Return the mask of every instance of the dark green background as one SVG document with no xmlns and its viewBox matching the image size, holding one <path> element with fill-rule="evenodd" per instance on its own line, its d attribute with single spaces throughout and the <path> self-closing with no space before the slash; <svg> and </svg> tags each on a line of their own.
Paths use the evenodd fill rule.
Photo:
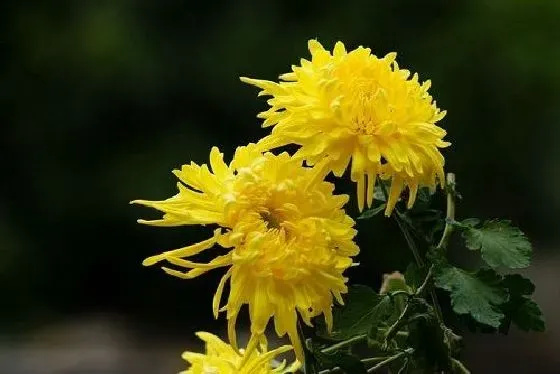
<svg viewBox="0 0 560 374">
<path fill-rule="evenodd" d="M 209 308 L 220 271 L 187 283 L 140 265 L 143 257 L 208 237 L 210 229 L 191 228 L 169 229 L 143 227 L 135 223 L 136 218 L 156 217 L 149 210 L 127 204 L 132 198 L 163 199 L 175 193 L 175 180 L 170 171 L 188 161 L 206 162 L 210 147 L 217 144 L 229 160 L 236 146 L 251 142 L 266 134 L 255 117 L 267 104 L 256 97 L 257 90 L 238 81 L 240 75 L 274 80 L 307 54 L 306 41 L 316 37 L 329 49 L 340 39 L 351 49 L 364 44 L 380 55 L 397 50 L 399 64 L 433 81 L 431 93 L 448 115 L 441 123 L 453 145 L 444 151 L 448 171 L 455 171 L 464 200 L 458 208 L 459 217 L 509 217 L 535 241 L 537 255 L 545 256 L 557 242 L 560 176 L 558 170 L 560 126 L 560 2 L 511 0 L 475 1 L 251 1 L 219 2 L 114 0 L 110 1 L 38 2 L 4 1 L 0 11 L 1 103 L 0 287 L 2 300 L 0 329 L 18 334 L 52 322 L 94 312 L 118 313 L 131 323 L 158 333 L 190 334 L 193 330 L 223 325 L 224 320 L 214 323 Z M 379 283 L 381 272 L 404 266 L 394 255 L 406 250 L 390 220 L 359 222 L 362 262 L 379 275 L 372 279 L 369 271 L 359 269 L 350 274 L 355 282 Z M 550 280 L 550 297 L 558 296 L 558 277 Z M 353 186 L 340 182 L 338 190 L 353 192 Z M 352 217 L 357 215 L 354 197 L 348 208 Z"/>
</svg>

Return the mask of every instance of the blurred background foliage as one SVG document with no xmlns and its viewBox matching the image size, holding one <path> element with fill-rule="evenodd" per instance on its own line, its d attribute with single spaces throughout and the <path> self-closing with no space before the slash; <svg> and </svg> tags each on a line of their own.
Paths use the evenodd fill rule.
<svg viewBox="0 0 560 374">
<path fill-rule="evenodd" d="M 0 285 L 3 297 L 0 326 L 3 331 L 24 332 L 50 322 L 97 311 L 121 314 L 128 322 L 159 333 L 189 334 L 197 329 L 222 327 L 224 321 L 213 322 L 209 308 L 220 272 L 186 283 L 140 265 L 144 257 L 207 237 L 210 229 L 191 228 L 165 229 L 142 227 L 134 220 L 158 215 L 127 203 L 134 198 L 163 199 L 175 193 L 175 179 L 170 171 L 189 161 L 206 162 L 210 147 L 217 144 L 229 160 L 236 146 L 255 141 L 265 133 L 255 115 L 266 108 L 265 100 L 256 99 L 256 90 L 238 81 L 241 75 L 273 80 L 307 55 L 306 40 L 317 37 L 328 49 L 341 39 L 351 50 L 359 45 L 370 46 L 378 56 L 397 50 L 399 64 L 433 81 L 431 93 L 448 114 L 441 124 L 453 145 L 445 151 L 448 171 L 455 171 L 464 201 L 457 210 L 460 217 L 508 217 L 531 237 L 538 257 L 558 244 L 557 218 L 560 208 L 558 163 L 560 132 L 560 2 L 543 0 L 379 1 L 326 2 L 285 0 L 220 2 L 111 0 L 113 1 L 4 1 L 0 15 L 2 134 L 0 138 L 2 167 L 0 206 Z M 396 258 L 407 252 L 391 220 L 360 221 L 361 262 L 377 273 L 373 280 L 370 271 L 355 268 L 351 281 L 379 284 L 381 273 L 406 266 L 406 261 Z M 355 191 L 348 183 L 338 182 L 339 191 Z M 354 198 L 348 207 L 351 216 L 358 216 Z"/>
</svg>

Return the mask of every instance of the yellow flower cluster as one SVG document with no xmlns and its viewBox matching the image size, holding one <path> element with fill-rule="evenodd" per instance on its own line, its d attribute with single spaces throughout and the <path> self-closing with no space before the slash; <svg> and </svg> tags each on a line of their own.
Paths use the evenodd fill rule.
<svg viewBox="0 0 560 374">
<path fill-rule="evenodd" d="M 292 348 L 288 345 L 282 346 L 271 351 L 267 351 L 266 339 L 260 344 L 260 348 L 247 353 L 243 350 L 236 351 L 228 344 L 224 342 L 214 335 L 206 332 L 198 332 L 196 335 L 206 343 L 206 354 L 202 354 L 188 351 L 183 353 L 182 358 L 190 363 L 190 368 L 178 374 L 278 374 L 293 373 L 301 366 L 297 361 L 288 367 L 285 361 L 279 364 L 276 368 L 272 368 L 271 361 L 278 355 L 288 351 Z"/>
<path fill-rule="evenodd" d="M 218 316 L 224 286 L 230 281 L 229 296 L 223 309 L 227 314 L 230 343 L 236 348 L 235 324 L 242 305 L 248 304 L 252 331 L 251 347 L 263 335 L 269 320 L 273 317 L 276 331 L 279 335 L 288 334 L 299 358 L 303 358 L 303 350 L 297 334 L 297 313 L 310 326 L 312 317 L 323 314 L 328 326 L 332 326 L 332 313 L 333 298 L 342 303 L 341 294 L 348 290 L 342 273 L 353 264 L 351 257 L 360 251 L 353 241 L 356 232 L 353 227 L 354 221 L 341 209 L 348 200 L 348 195 L 333 195 L 334 185 L 324 180 L 326 168 L 321 164 L 306 168 L 301 166 L 301 162 L 286 154 L 260 153 L 253 144 L 243 147 L 239 147 L 230 165 L 225 164 L 217 148 L 211 148 L 210 168 L 192 163 L 175 172 L 180 181 L 178 194 L 164 201 L 150 201 L 138 200 L 133 202 L 155 208 L 165 213 L 162 219 L 143 223 L 162 226 L 172 226 L 192 224 L 214 224 L 218 226 L 211 238 L 196 244 L 147 258 L 143 264 L 151 265 L 164 260 L 173 265 L 190 270 L 184 272 L 164 267 L 167 273 L 183 278 L 194 278 L 214 268 L 229 267 L 219 283 L 213 304 L 214 316 Z M 210 248 L 216 244 L 228 250 L 226 254 L 218 256 L 208 263 L 197 263 L 186 259 Z"/>
<path fill-rule="evenodd" d="M 303 158 L 311 165 L 327 157 L 330 169 L 340 177 L 352 159 L 350 175 L 352 181 L 357 182 L 357 194 L 359 210 L 363 209 L 365 197 L 369 207 L 372 203 L 377 175 L 392 182 L 385 215 L 390 215 L 405 185 L 410 189 L 408 207 L 413 206 L 419 185 L 435 188 L 437 182 L 444 184 L 444 159 L 438 149 L 450 144 L 442 140 L 447 132 L 434 124 L 445 116 L 445 111 L 439 111 L 428 92 L 431 84 L 429 80 L 420 85 L 416 73 L 411 78 L 408 70 L 400 69 L 396 61 L 396 53 L 391 53 L 382 58 L 372 55 L 369 48 L 360 47 L 348 53 L 341 42 L 337 42 L 331 55 L 317 40 L 310 40 L 308 46 L 312 56 L 311 61 L 302 59 L 301 66 L 292 66 L 292 72 L 280 76 L 281 83 L 245 78 L 241 79 L 262 89 L 259 95 L 269 95 L 274 97 L 268 101 L 271 108 L 258 116 L 265 119 L 263 126 L 274 126 L 271 134 L 259 142 L 262 149 L 269 149 L 292 143 L 302 146 L 294 156 Z"/>
<path fill-rule="evenodd" d="M 445 131 L 434 124 L 444 116 L 428 93 L 429 81 L 419 85 L 417 76 L 399 68 L 392 53 L 380 59 L 361 47 L 347 53 L 342 43 L 337 43 L 332 54 L 314 40 L 309 42 L 312 59 L 292 68 L 293 72 L 282 75 L 280 83 L 242 78 L 262 89 L 261 93 L 273 96 L 268 102 L 271 108 L 260 115 L 264 120 L 263 126 L 274 126 L 272 132 L 257 143 L 239 147 L 228 165 L 217 147 L 211 149 L 208 166 L 191 163 L 173 172 L 179 180 L 177 195 L 162 201 L 136 200 L 132 201 L 164 212 L 161 219 L 138 222 L 156 226 L 212 225 L 216 228 L 207 240 L 144 259 L 145 266 L 163 263 L 162 269 L 168 274 L 185 279 L 195 278 L 213 269 L 226 268 L 213 299 L 214 317 L 225 311 L 227 317 L 229 345 L 208 333 L 197 334 L 207 343 L 207 355 L 187 352 L 183 357 L 192 365 L 185 373 L 291 373 L 305 357 L 297 327 L 298 319 L 311 326 L 313 317 L 322 316 L 329 330 L 332 326 L 332 308 L 335 300 L 342 305 L 342 294 L 347 293 L 347 279 L 344 274 L 360 250 L 355 243 L 354 221 L 343 211 L 349 196 L 334 194 L 334 185 L 324 179 L 331 172 L 340 177 L 351 161 L 350 178 L 357 183 L 359 209 L 372 203 L 376 179 L 392 180 L 386 212 L 390 214 L 406 186 L 409 190 L 408 207 L 412 206 L 419 186 L 435 187 L 437 183 L 443 183 L 443 157 L 438 149 L 450 144 L 443 141 Z M 237 347 L 236 321 L 244 304 L 248 306 L 251 325 L 251 336 L 245 352 Z M 265 331 L 271 318 L 278 336 L 288 335 L 292 344 L 267 352 L 265 342 Z M 271 369 L 269 360 L 293 347 L 297 361 L 288 368 Z M 293 156 L 287 153 L 273 154 L 269 150 L 291 143 L 301 146 Z M 196 262 L 194 257 L 207 250 L 217 251 L 215 257 L 207 263 Z M 224 289 L 229 282 L 228 300 L 222 305 Z"/>
</svg>

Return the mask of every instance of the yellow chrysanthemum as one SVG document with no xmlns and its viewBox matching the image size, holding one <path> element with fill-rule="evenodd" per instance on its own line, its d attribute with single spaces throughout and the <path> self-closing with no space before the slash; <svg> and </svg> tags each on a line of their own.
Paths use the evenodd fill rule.
<svg viewBox="0 0 560 374">
<path fill-rule="evenodd" d="M 163 266 L 167 273 L 183 278 L 193 278 L 217 267 L 230 267 L 219 283 L 213 302 L 213 309 L 216 319 L 220 310 L 226 310 L 230 343 L 236 348 L 235 324 L 241 306 L 248 303 L 252 337 L 249 345 L 254 347 L 272 317 L 278 336 L 288 334 L 299 360 L 303 362 L 303 351 L 297 332 L 297 313 L 310 326 L 312 317 L 323 314 L 328 327 L 332 326 L 332 313 L 333 297 L 342 304 L 341 294 L 347 292 L 346 280 L 342 273 L 352 265 L 352 258 L 360 251 L 353 241 L 356 232 L 353 220 L 341 209 L 348 200 L 348 195 L 333 195 L 334 185 L 323 180 L 328 170 L 323 163 L 312 168 L 306 167 L 286 153 L 278 155 L 258 151 L 255 145 L 239 147 L 230 165 L 226 165 L 218 149 L 214 147 L 210 154 L 211 172 L 206 165 L 199 166 L 193 163 L 173 172 L 180 180 L 178 194 L 164 201 L 134 201 L 166 213 L 161 220 L 138 222 L 162 226 L 172 226 L 196 224 L 218 224 L 212 238 L 193 245 L 148 258 L 143 263 L 149 266 L 163 260 L 180 267 L 191 269 L 185 273 Z M 196 263 L 186 259 L 217 244 L 229 250 L 207 263 Z M 229 279 L 230 283 L 229 299 L 222 309 L 219 306 L 224 287 Z"/>
<path fill-rule="evenodd" d="M 331 169 L 336 176 L 341 176 L 352 159 L 351 180 L 357 183 L 358 206 L 361 212 L 365 201 L 371 206 L 377 176 L 392 181 L 390 193 L 385 214 L 390 215 L 403 189 L 408 186 L 409 192 L 408 207 L 413 205 L 419 185 L 435 188 L 437 182 L 444 183 L 444 159 L 438 149 L 450 145 L 442 139 L 447 132 L 434 124 L 445 116 L 445 111 L 440 111 L 428 93 L 430 81 L 419 84 L 417 73 L 410 77 L 410 71 L 398 68 L 395 52 L 380 58 L 372 55 L 369 48 L 360 47 L 350 52 L 346 51 L 343 43 L 337 42 L 331 55 L 317 40 L 309 40 L 308 45 L 312 57 L 310 61 L 302 59 L 300 66 L 292 66 L 293 72 L 281 75 L 281 83 L 245 78 L 240 79 L 262 89 L 259 95 L 272 95 L 268 102 L 271 108 L 258 116 L 264 119 L 263 127 L 274 126 L 272 133 L 259 142 L 262 149 L 266 150 L 292 143 L 302 145 L 295 156 L 305 158 L 309 164 L 314 164 L 326 156 Z"/>
<path fill-rule="evenodd" d="M 178 374 L 278 374 L 293 373 L 300 367 L 300 363 L 296 361 L 287 368 L 285 361 L 275 368 L 271 366 L 272 360 L 278 355 L 289 351 L 293 348 L 287 344 L 271 351 L 267 351 L 266 339 L 260 343 L 260 349 L 255 349 L 247 355 L 243 349 L 238 351 L 213 334 L 206 332 L 199 332 L 195 334 L 206 343 L 206 353 L 204 354 L 186 351 L 182 354 L 182 358 L 190 363 L 190 368 Z"/>
</svg>

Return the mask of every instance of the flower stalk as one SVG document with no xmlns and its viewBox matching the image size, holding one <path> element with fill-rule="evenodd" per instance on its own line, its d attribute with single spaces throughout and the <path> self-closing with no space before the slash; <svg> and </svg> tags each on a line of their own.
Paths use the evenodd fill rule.
<svg viewBox="0 0 560 374">
<path fill-rule="evenodd" d="M 445 250 L 447 246 L 450 237 L 453 231 L 454 227 L 452 223 L 455 219 L 455 203 L 456 189 L 455 191 L 456 178 L 454 173 L 448 173 L 446 177 L 447 202 L 446 211 L 446 222 L 443 234 L 436 248 L 436 249 L 441 250 Z"/>
</svg>

